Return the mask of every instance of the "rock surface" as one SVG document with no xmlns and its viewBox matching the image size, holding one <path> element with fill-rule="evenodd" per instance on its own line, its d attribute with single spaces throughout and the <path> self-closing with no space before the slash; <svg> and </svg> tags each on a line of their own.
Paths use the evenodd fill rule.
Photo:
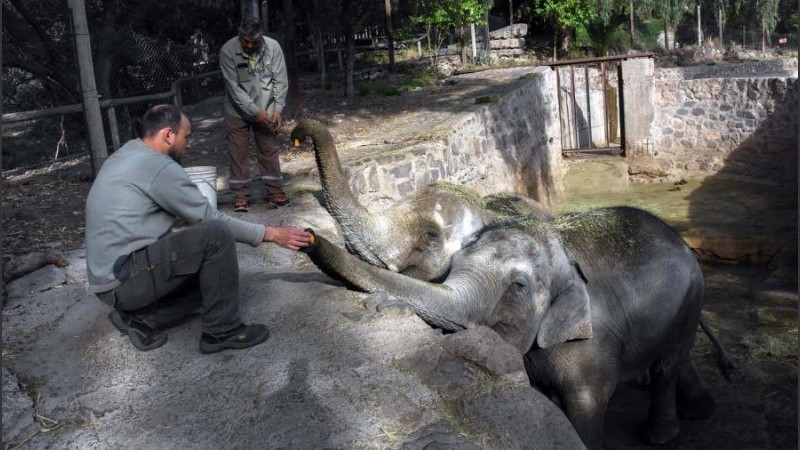
<svg viewBox="0 0 800 450">
<path fill-rule="evenodd" d="M 402 308 L 379 311 L 365 307 L 365 294 L 351 292 L 318 271 L 305 256 L 268 244 L 255 249 L 239 245 L 242 314 L 245 321 L 267 323 L 273 332 L 267 343 L 245 350 L 203 355 L 197 350 L 201 324 L 195 319 L 169 330 L 169 341 L 159 349 L 141 353 L 107 321 L 108 307 L 86 291 L 84 251 L 78 250 L 66 255 L 70 265 L 63 268 L 48 266 L 10 283 L 3 318 L 4 368 L 3 441 L 8 448 L 30 437 L 23 448 L 257 448 L 270 447 L 289 448 L 350 447 L 429 448 L 433 445 L 480 448 L 523 447 L 534 441 L 545 448 L 580 447 L 580 441 L 562 412 L 525 380 L 520 355 L 489 329 L 477 329 L 445 336 Z M 293 200 L 293 206 L 269 213 L 254 208 L 247 220 L 311 227 L 338 241 L 333 221 L 309 193 Z M 13 373 L 40 396 L 39 413 L 60 425 L 50 433 L 37 432 L 44 424 L 34 421 L 33 401 L 17 387 Z"/>
</svg>

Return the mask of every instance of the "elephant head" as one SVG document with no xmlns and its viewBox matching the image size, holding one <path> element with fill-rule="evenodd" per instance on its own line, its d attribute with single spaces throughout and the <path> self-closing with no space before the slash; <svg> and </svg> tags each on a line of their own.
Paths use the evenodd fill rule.
<svg viewBox="0 0 800 450">
<path fill-rule="evenodd" d="M 327 210 L 339 224 L 348 250 L 355 255 L 375 266 L 402 273 L 415 278 L 429 280 L 440 279 L 449 269 L 452 255 L 473 241 L 480 229 L 503 215 L 535 212 L 544 218 L 550 215 L 535 201 L 510 195 L 494 197 L 487 208 L 487 202 L 468 187 L 447 183 L 438 183 L 424 187 L 414 196 L 398 203 L 378 214 L 374 214 L 361 204 L 350 189 L 348 180 L 341 166 L 331 133 L 320 122 L 305 119 L 300 121 L 290 134 L 296 146 L 307 137 L 312 138 Z"/>
<path fill-rule="evenodd" d="M 318 236 L 312 245 L 303 249 L 323 272 L 367 292 L 384 292 L 411 305 L 422 319 L 433 325 L 452 331 L 483 325 L 490 327 L 524 354 L 536 343 L 542 349 L 567 340 L 591 338 L 592 334 L 589 300 L 583 275 L 577 266 L 568 256 L 557 234 L 549 224 L 529 218 L 509 221 L 501 221 L 484 229 L 475 242 L 454 255 L 450 272 L 441 284 L 416 279 L 367 264 Z"/>
</svg>

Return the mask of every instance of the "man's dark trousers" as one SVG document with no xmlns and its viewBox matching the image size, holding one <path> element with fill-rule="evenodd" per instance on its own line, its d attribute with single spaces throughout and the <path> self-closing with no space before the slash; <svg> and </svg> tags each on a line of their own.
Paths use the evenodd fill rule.
<svg viewBox="0 0 800 450">
<path fill-rule="evenodd" d="M 238 263 L 234 239 L 225 223 L 217 220 L 207 220 L 166 236 L 145 248 L 134 252 L 115 270 L 123 281 L 121 285 L 109 292 L 98 294 L 99 298 L 106 303 L 139 319 L 153 328 L 171 325 L 200 310 L 203 332 L 213 334 L 224 333 L 240 325 L 239 308 Z"/>
</svg>

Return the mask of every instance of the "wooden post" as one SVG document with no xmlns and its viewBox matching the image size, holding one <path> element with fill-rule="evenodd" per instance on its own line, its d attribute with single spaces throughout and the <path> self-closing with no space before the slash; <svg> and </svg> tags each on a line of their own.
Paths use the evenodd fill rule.
<svg viewBox="0 0 800 450">
<path fill-rule="evenodd" d="M 89 137 L 93 176 L 96 175 L 103 163 L 107 158 L 107 145 L 105 139 L 102 120 L 94 74 L 88 25 L 86 17 L 84 0 L 69 0 L 74 27 L 75 40 L 78 62 L 83 106 Z"/>
<path fill-rule="evenodd" d="M 389 68 L 390 72 L 394 72 L 395 68 L 394 41 L 393 33 L 392 16 L 392 11 L 391 0 L 385 0 L 385 8 L 386 28 L 387 42 L 389 62 Z"/>
<path fill-rule="evenodd" d="M 697 40 L 698 47 L 703 45 L 702 44 L 702 40 L 703 36 L 702 37 L 701 18 L 701 7 L 699 3 L 697 6 L 697 36 L 698 42 Z"/>
<path fill-rule="evenodd" d="M 269 7 L 268 0 L 261 0 L 261 17 L 262 29 L 264 33 L 269 33 L 268 12 Z"/>
<path fill-rule="evenodd" d="M 112 140 L 112 144 L 114 151 L 120 147 L 120 141 L 115 109 L 114 107 L 111 107 L 107 110 L 109 129 Z"/>
<path fill-rule="evenodd" d="M 173 99 L 173 102 L 176 106 L 181 107 L 183 106 L 183 101 L 182 96 L 181 85 L 179 80 L 174 80 L 171 86 L 171 90 L 175 92 Z"/>
<path fill-rule="evenodd" d="M 471 24 L 470 23 L 471 41 L 472 52 L 472 56 L 473 62 L 477 57 L 477 49 L 476 40 L 475 27 L 475 23 Z"/>
</svg>

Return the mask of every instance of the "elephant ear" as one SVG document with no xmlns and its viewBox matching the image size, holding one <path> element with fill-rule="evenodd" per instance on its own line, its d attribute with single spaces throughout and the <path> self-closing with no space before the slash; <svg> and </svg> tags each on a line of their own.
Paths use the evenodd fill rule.
<svg viewBox="0 0 800 450">
<path fill-rule="evenodd" d="M 575 266 L 576 273 L 570 285 L 565 289 L 558 293 L 556 297 L 551 300 L 551 304 L 541 322 L 537 335 L 537 343 L 540 348 L 544 348 L 571 340 L 580 339 L 587 339 L 592 337 L 591 311 L 589 297 L 584 279 L 579 267 Z"/>
</svg>

